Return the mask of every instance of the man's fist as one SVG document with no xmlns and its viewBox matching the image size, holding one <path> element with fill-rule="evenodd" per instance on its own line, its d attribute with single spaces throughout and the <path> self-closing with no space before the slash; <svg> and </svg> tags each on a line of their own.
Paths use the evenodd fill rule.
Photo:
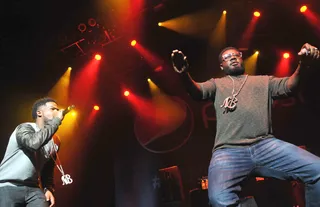
<svg viewBox="0 0 320 207">
<path fill-rule="evenodd" d="M 318 48 L 315 47 L 307 43 L 305 43 L 302 47 L 299 53 L 297 54 L 303 57 L 304 58 L 308 57 L 308 59 L 319 59 L 320 56 Z"/>
</svg>

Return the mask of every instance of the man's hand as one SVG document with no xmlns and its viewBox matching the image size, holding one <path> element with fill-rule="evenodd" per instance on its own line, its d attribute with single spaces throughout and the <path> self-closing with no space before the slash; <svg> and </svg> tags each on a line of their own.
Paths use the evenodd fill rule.
<svg viewBox="0 0 320 207">
<path fill-rule="evenodd" d="M 179 73 L 181 73 L 187 70 L 189 66 L 187 59 L 187 58 L 181 51 L 177 50 L 173 50 L 171 56 L 171 58 L 174 70 Z"/>
<path fill-rule="evenodd" d="M 307 43 L 305 43 L 302 47 L 299 53 L 298 54 L 300 57 L 301 55 L 301 60 L 304 64 L 304 62 L 308 62 L 312 60 L 315 60 L 320 58 L 320 54 L 318 48 L 315 47 Z"/>
<path fill-rule="evenodd" d="M 50 202 L 50 206 L 48 207 L 53 207 L 55 204 L 55 199 L 52 193 L 52 191 L 51 193 L 48 189 L 45 193 L 46 201 Z"/>
</svg>

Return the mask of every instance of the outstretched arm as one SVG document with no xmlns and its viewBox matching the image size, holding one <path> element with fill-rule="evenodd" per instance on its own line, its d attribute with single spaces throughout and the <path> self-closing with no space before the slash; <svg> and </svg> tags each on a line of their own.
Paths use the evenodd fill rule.
<svg viewBox="0 0 320 207">
<path fill-rule="evenodd" d="M 300 61 L 298 66 L 295 71 L 289 78 L 287 82 L 287 88 L 291 91 L 295 91 L 297 88 L 299 84 L 301 75 L 301 71 L 310 66 L 311 61 L 318 60 L 320 57 L 319 50 L 315 47 L 307 43 L 303 45 L 298 55 L 301 56 L 301 61 Z"/>
<path fill-rule="evenodd" d="M 184 73 L 180 73 L 181 81 L 182 79 L 183 84 L 185 87 L 188 93 L 190 94 L 193 99 L 197 100 L 201 100 L 203 98 L 203 94 L 199 83 L 195 82 L 192 78 L 188 72 L 182 72 Z"/>
<path fill-rule="evenodd" d="M 189 67 L 189 65 L 187 61 L 187 57 L 180 51 L 176 50 L 174 50 L 171 55 L 173 67 L 176 72 L 179 73 L 181 80 L 187 91 L 193 99 L 198 100 L 207 100 L 213 98 L 215 93 L 215 85 L 213 79 L 211 79 L 205 82 L 200 83 L 193 80 L 191 76 L 187 71 Z"/>
</svg>

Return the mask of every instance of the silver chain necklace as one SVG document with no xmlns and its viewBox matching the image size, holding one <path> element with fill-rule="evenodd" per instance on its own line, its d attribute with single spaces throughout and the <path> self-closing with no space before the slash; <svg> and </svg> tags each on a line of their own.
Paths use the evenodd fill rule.
<svg viewBox="0 0 320 207">
<path fill-rule="evenodd" d="M 65 174 L 64 169 L 63 171 L 62 165 L 57 152 L 57 149 L 53 140 L 52 141 L 53 145 L 52 146 L 52 150 L 55 155 L 56 155 L 56 160 L 52 154 L 52 152 L 50 153 L 51 157 L 55 163 L 62 176 L 61 175 L 61 179 L 63 183 L 62 185 L 67 185 L 72 183 L 73 181 L 73 180 L 69 174 Z"/>
<path fill-rule="evenodd" d="M 234 80 L 229 74 L 228 77 L 232 80 L 233 84 L 233 86 L 232 95 L 228 97 L 224 100 L 222 105 L 219 107 L 224 108 L 224 113 L 230 112 L 235 110 L 237 106 L 238 99 L 236 97 L 240 92 L 244 85 L 248 77 L 248 75 L 246 75 L 245 79 L 241 85 L 237 93 L 233 93 L 235 92 L 235 85 Z"/>
</svg>

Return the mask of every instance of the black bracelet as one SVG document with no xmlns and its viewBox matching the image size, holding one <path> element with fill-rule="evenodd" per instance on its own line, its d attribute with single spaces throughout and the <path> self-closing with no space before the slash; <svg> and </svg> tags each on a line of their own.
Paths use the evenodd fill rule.
<svg viewBox="0 0 320 207">
<path fill-rule="evenodd" d="M 48 190 L 49 191 L 52 193 L 55 191 L 51 188 L 44 188 L 43 192 L 44 191 L 45 194 Z"/>
</svg>

